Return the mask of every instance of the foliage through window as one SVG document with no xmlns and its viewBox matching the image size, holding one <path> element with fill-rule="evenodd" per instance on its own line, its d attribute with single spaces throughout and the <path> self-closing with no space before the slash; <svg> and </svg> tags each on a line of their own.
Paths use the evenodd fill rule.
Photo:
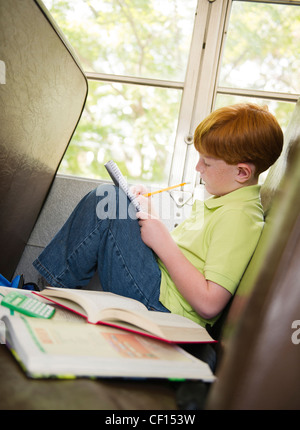
<svg viewBox="0 0 300 430">
<path fill-rule="evenodd" d="M 196 0 L 71 0 L 45 0 L 46 5 L 75 50 L 85 71 L 120 76 L 131 76 L 144 79 L 159 80 L 146 86 L 138 83 L 103 82 L 89 81 L 89 94 L 85 111 L 60 168 L 61 173 L 98 178 L 107 177 L 102 163 L 112 158 L 117 161 L 127 179 L 157 183 L 167 183 L 173 150 L 183 86 L 193 28 Z M 161 80 L 170 81 L 170 85 L 161 86 Z M 181 83 L 178 89 L 177 81 Z"/>
<path fill-rule="evenodd" d="M 300 33 L 300 2 L 263 2 L 232 0 L 217 0 L 213 2 L 204 0 L 126 0 L 44 0 L 47 7 L 75 50 L 89 80 L 89 95 L 82 117 L 59 169 L 59 173 L 102 179 L 109 179 L 103 164 L 110 159 L 114 159 L 130 182 L 144 182 L 152 185 L 168 183 L 170 170 L 172 180 L 182 178 L 189 180 L 186 175 L 196 156 L 185 139 L 192 134 L 195 126 L 210 109 L 242 101 L 251 101 L 261 104 L 267 104 L 285 130 L 300 91 L 299 69 L 300 65 L 300 53 L 298 45 L 298 37 Z M 213 71 L 203 65 L 208 55 L 222 61 Z M 224 38 L 224 43 L 216 43 L 217 48 L 208 52 L 209 38 Z M 216 90 L 203 96 L 198 88 L 208 88 L 208 84 Z M 197 62 L 193 56 L 199 57 L 199 70 L 193 69 Z M 200 24 L 203 28 L 203 34 L 200 38 L 197 28 Z M 174 175 L 178 165 L 182 171 Z M 200 109 L 205 103 L 208 108 Z M 191 80 L 198 83 L 193 86 Z"/>
<path fill-rule="evenodd" d="M 239 102 L 251 101 L 256 103 L 268 105 L 271 112 L 275 114 L 282 127 L 285 128 L 294 108 L 294 103 L 284 100 L 278 100 L 270 98 L 255 96 L 255 91 L 274 92 L 292 94 L 300 94 L 300 81 L 299 77 L 300 59 L 300 53 L 297 40 L 300 33 L 300 7 L 294 4 L 277 4 L 253 2 L 233 1 L 220 75 L 219 86 L 228 88 L 228 94 L 218 95 L 216 107 Z M 247 90 L 253 91 L 253 96 L 230 95 L 230 89 L 243 89 L 247 95 Z"/>
</svg>

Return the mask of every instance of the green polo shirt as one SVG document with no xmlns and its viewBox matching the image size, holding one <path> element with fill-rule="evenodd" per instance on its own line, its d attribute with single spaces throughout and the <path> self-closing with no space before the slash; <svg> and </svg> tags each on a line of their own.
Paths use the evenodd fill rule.
<svg viewBox="0 0 300 430">
<path fill-rule="evenodd" d="M 203 202 L 196 199 L 192 209 L 191 216 L 172 231 L 171 235 L 185 256 L 206 278 L 224 287 L 233 295 L 257 245 L 264 223 L 264 214 L 260 199 L 260 185 L 254 185 L 241 188 L 221 197 L 212 197 Z M 160 293 L 160 302 L 173 313 L 179 314 L 191 319 L 204 326 L 208 324 L 213 325 L 220 315 L 210 320 L 206 320 L 197 314 L 177 289 L 162 261 L 158 260 L 162 275 Z"/>
</svg>

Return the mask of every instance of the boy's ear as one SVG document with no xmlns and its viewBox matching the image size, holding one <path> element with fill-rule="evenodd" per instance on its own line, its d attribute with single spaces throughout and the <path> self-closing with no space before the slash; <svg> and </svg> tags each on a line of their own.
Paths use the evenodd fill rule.
<svg viewBox="0 0 300 430">
<path fill-rule="evenodd" d="M 237 166 L 237 174 L 236 178 L 239 183 L 244 183 L 251 179 L 254 175 L 255 171 L 255 167 L 254 164 L 250 163 L 239 163 Z"/>
</svg>

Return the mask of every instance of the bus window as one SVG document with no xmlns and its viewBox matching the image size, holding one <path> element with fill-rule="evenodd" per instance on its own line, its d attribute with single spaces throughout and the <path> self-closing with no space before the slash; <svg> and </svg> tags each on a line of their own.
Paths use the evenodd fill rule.
<svg viewBox="0 0 300 430">
<path fill-rule="evenodd" d="M 221 106 L 244 101 L 253 101 L 259 104 L 267 104 L 284 129 L 300 93 L 300 82 L 298 76 L 300 61 L 297 43 L 300 26 L 300 1 L 288 1 L 192 0 L 153 0 L 146 2 L 131 0 L 124 2 L 117 0 L 43 0 L 74 48 L 89 80 L 89 96 L 82 117 L 59 169 L 58 173 L 110 180 L 102 164 L 112 158 L 117 162 L 130 183 L 142 182 L 152 186 L 190 182 L 184 189 L 189 193 L 197 191 L 199 179 L 194 169 L 197 154 L 192 144 L 194 131 L 199 122 L 212 110 Z"/>
<path fill-rule="evenodd" d="M 300 57 L 297 39 L 300 29 L 300 5 L 291 4 L 233 1 L 220 71 L 219 87 L 218 87 L 215 107 L 241 102 L 248 100 L 256 103 L 268 105 L 269 108 L 275 115 L 284 130 L 294 108 L 294 104 L 300 93 L 300 81 L 299 77 Z"/>
<path fill-rule="evenodd" d="M 60 173 L 95 178 L 109 179 L 103 163 L 112 158 L 117 162 L 124 175 L 132 182 L 139 181 L 161 184 L 166 184 L 168 180 L 187 65 L 197 0 L 153 0 L 148 2 L 109 0 L 94 1 L 76 0 L 67 2 L 62 0 L 44 0 L 45 4 L 74 48 L 89 80 L 89 94 L 85 110 L 59 170 Z"/>
</svg>

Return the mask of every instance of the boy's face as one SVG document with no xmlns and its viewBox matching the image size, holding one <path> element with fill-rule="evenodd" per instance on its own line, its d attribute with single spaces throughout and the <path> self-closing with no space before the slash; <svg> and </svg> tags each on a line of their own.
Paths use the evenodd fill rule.
<svg viewBox="0 0 300 430">
<path fill-rule="evenodd" d="M 224 195 L 239 188 L 239 184 L 236 180 L 238 172 L 238 166 L 228 164 L 224 161 L 213 157 L 202 154 L 200 154 L 198 162 L 196 166 L 196 170 L 198 171 L 205 184 L 206 189 L 209 193 L 213 195 L 220 196 Z"/>
</svg>

